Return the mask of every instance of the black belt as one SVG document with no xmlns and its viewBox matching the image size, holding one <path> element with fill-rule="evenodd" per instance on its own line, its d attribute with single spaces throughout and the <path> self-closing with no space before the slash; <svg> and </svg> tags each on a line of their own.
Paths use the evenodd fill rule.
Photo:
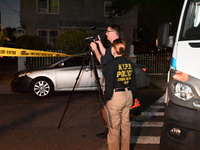
<svg viewBox="0 0 200 150">
<path fill-rule="evenodd" d="M 130 90 L 132 89 L 129 88 L 117 88 L 113 90 L 116 92 L 125 91 L 127 90 L 125 89 Z"/>
</svg>

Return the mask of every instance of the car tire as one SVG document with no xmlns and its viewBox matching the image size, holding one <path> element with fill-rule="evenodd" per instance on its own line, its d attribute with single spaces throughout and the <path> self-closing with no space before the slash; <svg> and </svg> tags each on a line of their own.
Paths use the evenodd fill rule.
<svg viewBox="0 0 200 150">
<path fill-rule="evenodd" d="M 46 78 L 38 78 L 34 80 L 33 81 L 31 85 L 31 89 L 32 93 L 38 97 L 41 97 L 42 98 L 50 96 L 53 92 L 54 91 L 54 87 L 52 81 Z"/>
</svg>

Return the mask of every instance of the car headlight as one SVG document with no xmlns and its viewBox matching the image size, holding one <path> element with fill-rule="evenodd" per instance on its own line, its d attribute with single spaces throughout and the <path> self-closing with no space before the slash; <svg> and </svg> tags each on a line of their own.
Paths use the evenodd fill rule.
<svg viewBox="0 0 200 150">
<path fill-rule="evenodd" d="M 27 72 L 23 73 L 20 73 L 18 76 L 19 78 L 30 74 L 32 72 Z"/>
<path fill-rule="evenodd" d="M 188 85 L 181 83 L 180 84 L 179 82 L 175 84 L 174 89 L 174 93 L 177 98 L 178 96 L 178 98 L 183 100 L 186 101 L 190 100 L 194 95 L 193 91 L 192 90 Z"/>
</svg>

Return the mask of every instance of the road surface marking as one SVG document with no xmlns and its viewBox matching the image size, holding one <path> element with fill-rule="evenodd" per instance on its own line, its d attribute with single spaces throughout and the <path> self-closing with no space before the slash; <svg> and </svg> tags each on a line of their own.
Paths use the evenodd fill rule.
<svg viewBox="0 0 200 150">
<path fill-rule="evenodd" d="M 160 144 L 160 136 L 132 136 L 131 139 L 131 143 L 142 144 Z"/>
<path fill-rule="evenodd" d="M 154 105 L 150 106 L 151 108 L 156 109 L 164 109 L 166 107 L 164 106 L 159 106 Z"/>
<path fill-rule="evenodd" d="M 142 112 L 142 114 L 140 115 L 147 116 L 164 116 L 164 112 Z"/>
<path fill-rule="evenodd" d="M 131 124 L 132 127 L 163 127 L 163 122 L 142 122 L 132 121 Z"/>
</svg>

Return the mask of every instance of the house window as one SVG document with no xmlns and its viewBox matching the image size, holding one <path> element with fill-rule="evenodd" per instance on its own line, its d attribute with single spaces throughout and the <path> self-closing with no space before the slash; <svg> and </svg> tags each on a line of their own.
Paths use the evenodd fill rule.
<svg viewBox="0 0 200 150">
<path fill-rule="evenodd" d="M 52 46 L 56 45 L 55 44 L 55 41 L 59 34 L 59 31 L 57 30 L 51 30 L 45 29 L 47 30 L 38 30 L 38 36 L 44 40 L 45 42 L 46 43 Z"/>
<path fill-rule="evenodd" d="M 37 13 L 42 14 L 58 14 L 59 12 L 59 0 L 37 0 Z"/>
<path fill-rule="evenodd" d="M 114 11 L 112 8 L 112 2 L 106 1 L 104 3 L 104 17 L 111 17 L 113 15 Z"/>
<path fill-rule="evenodd" d="M 118 15 L 120 14 L 115 14 L 115 11 L 112 6 L 112 2 L 110 1 L 105 1 L 104 4 L 104 17 L 112 17 L 121 18 L 125 16 L 122 14 Z"/>
</svg>

